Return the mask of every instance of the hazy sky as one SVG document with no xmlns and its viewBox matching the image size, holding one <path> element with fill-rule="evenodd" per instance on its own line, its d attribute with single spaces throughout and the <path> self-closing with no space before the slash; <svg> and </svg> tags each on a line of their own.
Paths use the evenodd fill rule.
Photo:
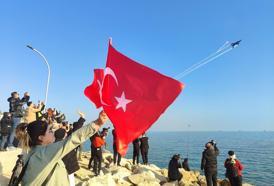
<svg viewBox="0 0 274 186">
<path fill-rule="evenodd" d="M 86 113 L 89 119 L 96 118 L 98 111 L 85 97 L 83 93 L 84 88 L 93 80 L 93 69 L 105 66 L 108 38 L 112 36 L 114 47 L 129 57 L 166 75 L 173 77 L 201 59 L 213 52 L 226 41 L 243 40 L 241 45 L 222 57 L 182 79 L 186 86 L 184 90 L 171 106 L 153 126 L 152 130 L 170 131 L 179 130 L 274 130 L 274 10 L 274 1 L 270 0 L 258 1 L 247 0 L 243 1 L 235 0 L 227 2 L 223 1 L 159 1 L 78 1 L 16 1 L 0 2 L 0 63 L 1 67 L 0 100 L 0 110 L 5 112 L 8 108 L 7 99 L 12 91 L 17 91 L 22 95 L 25 91 L 29 91 L 33 101 L 43 100 L 46 87 L 47 69 L 40 57 L 24 46 L 30 44 L 45 54 L 51 66 L 52 74 L 49 91 L 48 104 L 61 110 L 67 115 L 69 120 L 77 119 L 76 111 L 80 109 Z"/>
</svg>

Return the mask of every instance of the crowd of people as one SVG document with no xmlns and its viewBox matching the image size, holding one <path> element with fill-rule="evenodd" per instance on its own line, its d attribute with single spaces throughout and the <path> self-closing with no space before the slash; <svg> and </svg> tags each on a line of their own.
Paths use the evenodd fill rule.
<svg viewBox="0 0 274 186">
<path fill-rule="evenodd" d="M 217 177 L 218 173 L 217 164 L 217 156 L 219 156 L 219 150 L 215 141 L 211 140 L 212 141 L 205 143 L 205 148 L 202 154 L 201 165 L 201 170 L 204 171 L 204 172 L 206 179 L 207 186 L 217 186 Z M 236 155 L 234 151 L 228 151 L 228 157 L 225 161 L 224 166 L 226 168 L 226 172 L 225 174 L 229 181 L 231 185 L 232 186 L 242 186 L 242 171 L 244 167 L 243 166 L 240 161 L 236 158 Z M 181 165 L 180 160 L 180 154 L 174 154 L 169 163 L 168 170 L 168 174 L 169 180 L 174 181 L 178 180 L 179 182 L 182 178 L 184 176 L 180 173 L 179 168 L 184 168 L 184 170 L 189 171 L 190 171 L 190 169 L 188 163 L 188 158 L 185 158 Z"/>
<path fill-rule="evenodd" d="M 12 150 L 20 144 L 23 150 L 23 155 L 21 155 L 19 160 L 23 159 L 23 163 L 21 169 L 17 175 L 13 175 L 11 181 L 15 183 L 22 182 L 22 185 L 28 185 L 32 184 L 39 185 L 75 185 L 74 174 L 80 168 L 77 154 L 81 152 L 81 145 L 89 138 L 91 142 L 91 157 L 88 166 L 89 169 L 93 168 L 95 176 L 100 175 L 103 158 L 102 154 L 104 146 L 106 148 L 106 138 L 110 128 L 104 128 L 100 131 L 101 126 L 107 121 L 107 116 L 105 112 L 100 112 L 99 117 L 94 121 L 84 126 L 85 120 L 85 113 L 79 112 L 79 120 L 71 124 L 65 121 L 65 115 L 55 109 L 49 108 L 45 111 L 45 106 L 43 102 L 39 102 L 37 105 L 30 101 L 30 95 L 27 91 L 20 99 L 18 92 L 12 92 L 11 97 L 7 100 L 9 104 L 9 112 L 4 112 L 0 121 L 0 132 L 1 136 L 0 149 L 2 151 Z M 201 169 L 205 173 L 206 181 L 208 186 L 217 186 L 217 157 L 220 153 L 214 140 L 205 144 L 205 148 L 202 154 Z M 236 158 L 235 152 L 229 150 L 228 157 L 224 164 L 226 171 L 226 176 L 229 180 L 232 186 L 238 186 L 242 185 L 242 174 L 243 166 L 240 161 Z M 149 139 L 145 133 L 132 141 L 133 149 L 133 164 L 139 165 L 139 155 L 141 154 L 144 166 L 148 164 Z M 181 164 L 181 159 L 180 154 L 175 154 L 171 159 L 168 166 L 168 176 L 170 181 L 181 180 L 183 176 L 178 169 L 183 167 L 186 171 L 190 171 L 188 160 L 186 157 Z M 116 142 L 118 137 L 115 129 L 112 130 L 113 140 L 113 165 L 121 166 L 121 156 L 117 150 Z M 14 170 L 14 174 L 16 171 L 16 166 Z"/>
</svg>

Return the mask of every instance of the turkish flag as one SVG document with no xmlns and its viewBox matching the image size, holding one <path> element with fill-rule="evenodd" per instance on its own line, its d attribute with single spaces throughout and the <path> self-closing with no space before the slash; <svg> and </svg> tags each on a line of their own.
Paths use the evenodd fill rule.
<svg viewBox="0 0 274 186">
<path fill-rule="evenodd" d="M 101 99 L 100 91 L 102 84 L 104 76 L 104 70 L 102 69 L 94 69 L 94 79 L 92 83 L 92 84 L 85 88 L 84 92 L 85 96 L 89 98 L 89 100 L 93 102 L 95 104 L 96 108 L 100 108 L 102 106 Z"/>
<path fill-rule="evenodd" d="M 130 143 L 150 128 L 151 126 L 177 97 L 185 86 L 182 83 L 167 76 L 163 75 L 158 72 L 132 60 L 119 52 L 110 44 L 109 45 L 106 68 L 104 74 L 103 86 L 101 90 L 102 96 L 102 105 L 104 110 L 110 119 L 114 126 L 117 134 L 116 146 L 118 151 L 121 155 L 125 155 L 127 151 L 128 145 Z"/>
</svg>

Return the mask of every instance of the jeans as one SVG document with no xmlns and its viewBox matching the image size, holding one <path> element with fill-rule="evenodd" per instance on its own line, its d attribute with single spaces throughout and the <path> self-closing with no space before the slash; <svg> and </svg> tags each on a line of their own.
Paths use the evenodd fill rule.
<svg viewBox="0 0 274 186">
<path fill-rule="evenodd" d="M 16 128 L 21 122 L 21 117 L 13 117 L 13 121 L 12 132 L 9 139 L 8 146 L 10 146 L 8 147 L 13 146 L 13 140 L 14 142 Z"/>
<path fill-rule="evenodd" d="M 8 137 L 9 136 L 3 136 L 2 134 L 2 139 L 0 147 L 1 150 L 3 150 L 7 141 Z"/>
</svg>

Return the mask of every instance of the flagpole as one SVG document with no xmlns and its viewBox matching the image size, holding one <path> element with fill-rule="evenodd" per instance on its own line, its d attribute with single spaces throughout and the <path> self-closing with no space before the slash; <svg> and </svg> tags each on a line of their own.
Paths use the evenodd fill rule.
<svg viewBox="0 0 274 186">
<path fill-rule="evenodd" d="M 50 71 L 50 66 L 46 58 L 41 52 L 34 48 L 29 45 L 27 45 L 28 48 L 34 51 L 40 55 L 43 59 L 43 60 L 46 64 L 47 65 L 48 73 L 47 83 L 45 97 L 45 105 L 47 104 L 48 92 L 49 87 L 50 75 L 51 74 Z"/>
</svg>

